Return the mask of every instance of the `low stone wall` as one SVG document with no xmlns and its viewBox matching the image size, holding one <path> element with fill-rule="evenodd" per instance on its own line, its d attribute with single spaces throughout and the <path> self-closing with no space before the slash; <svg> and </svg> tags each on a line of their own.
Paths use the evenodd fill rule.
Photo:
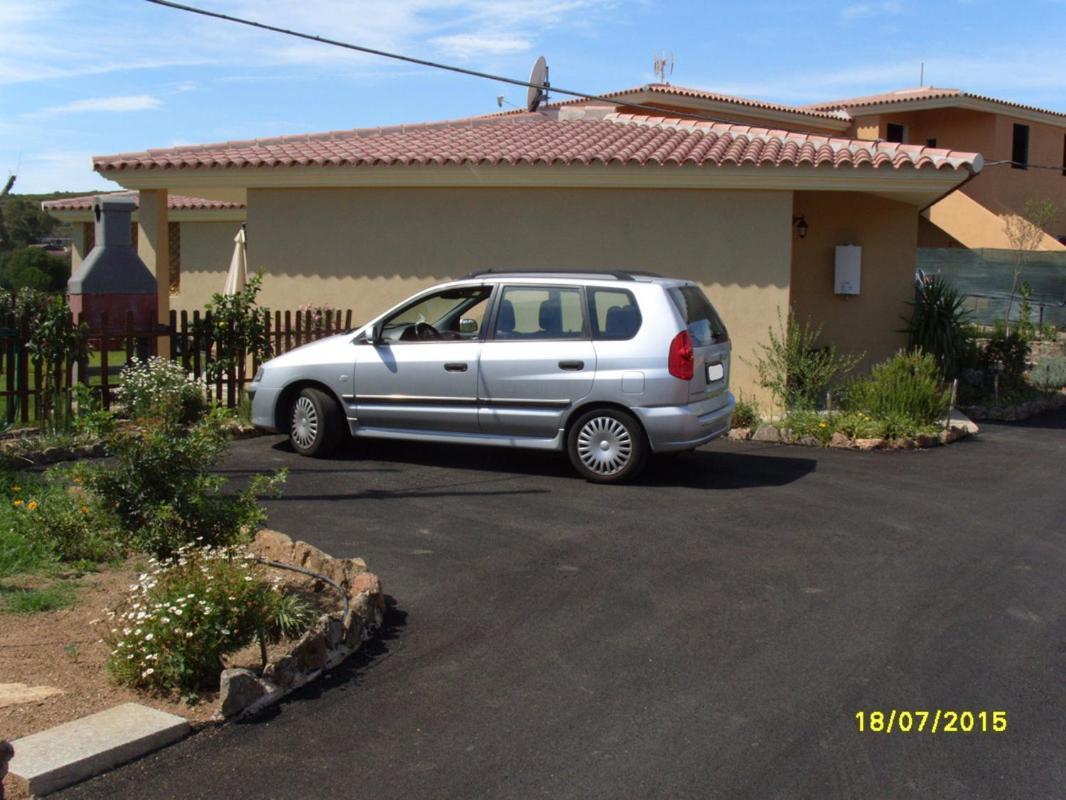
<svg viewBox="0 0 1066 800">
<path fill-rule="evenodd" d="M 1066 406 L 1066 389 L 1056 394 L 1047 395 L 1028 402 L 1013 406 L 998 407 L 992 406 L 968 406 L 960 409 L 972 419 L 1007 421 L 1016 421 L 1023 420 L 1035 415 Z"/>
<path fill-rule="evenodd" d="M 295 541 L 281 532 L 264 529 L 258 532 L 250 548 L 253 554 L 269 560 L 300 567 L 325 577 L 337 584 L 347 595 L 349 606 L 348 614 L 322 614 L 311 627 L 293 646 L 289 652 L 271 660 L 260 674 L 248 669 L 228 669 L 223 671 L 220 682 L 220 720 L 254 713 L 276 702 L 290 692 L 319 677 L 324 670 L 333 668 L 355 653 L 380 627 L 384 621 L 385 604 L 380 581 L 359 558 L 337 559 L 305 542 Z M 308 576 L 301 579 L 307 588 L 316 592 L 332 592 L 337 591 L 319 578 Z"/>
</svg>

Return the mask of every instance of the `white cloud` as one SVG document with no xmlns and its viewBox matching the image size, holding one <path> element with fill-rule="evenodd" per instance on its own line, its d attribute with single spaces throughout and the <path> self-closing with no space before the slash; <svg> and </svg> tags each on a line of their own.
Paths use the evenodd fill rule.
<svg viewBox="0 0 1066 800">
<path fill-rule="evenodd" d="M 70 0 L 2 0 L 0 7 L 0 85 L 170 67 L 211 65 L 223 74 L 227 69 L 287 65 L 334 67 L 345 64 L 388 72 L 400 65 L 375 56 L 140 3 L 131 5 L 106 4 L 103 10 Z M 303 32 L 383 50 L 406 52 L 421 56 L 507 55 L 528 50 L 547 33 L 564 25 L 572 27 L 579 16 L 582 24 L 594 24 L 598 13 L 614 6 L 616 0 L 399 0 L 372 3 L 372 11 L 349 0 L 302 0 L 298 3 L 264 3 L 259 0 L 215 0 L 213 10 Z"/>
<path fill-rule="evenodd" d="M 504 34 L 482 33 L 470 33 L 436 37 L 430 41 L 443 53 L 465 60 L 486 55 L 496 55 L 528 51 L 532 46 L 532 42 L 526 38 Z"/>
<path fill-rule="evenodd" d="M 845 19 L 852 20 L 884 15 L 895 15 L 902 14 L 905 10 L 904 4 L 895 0 L 881 0 L 877 2 L 861 2 L 849 4 L 842 8 L 840 14 Z"/>
<path fill-rule="evenodd" d="M 88 98 L 74 101 L 64 104 L 45 108 L 27 115 L 31 117 L 50 116 L 61 114 L 91 112 L 125 112 L 149 110 L 160 107 L 163 103 L 157 98 L 150 95 L 132 95 L 130 96 L 119 96 Z"/>
</svg>

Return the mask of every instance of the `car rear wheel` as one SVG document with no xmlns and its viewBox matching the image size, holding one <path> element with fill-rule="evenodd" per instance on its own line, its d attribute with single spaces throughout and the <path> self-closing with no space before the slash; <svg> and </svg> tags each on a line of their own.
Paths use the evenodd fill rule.
<svg viewBox="0 0 1066 800">
<path fill-rule="evenodd" d="M 594 409 L 580 416 L 570 430 L 567 444 L 570 461 L 578 473 L 590 481 L 598 483 L 621 483 L 634 477 L 644 468 L 648 448 L 643 429 L 631 415 L 615 409 Z"/>
<path fill-rule="evenodd" d="M 296 397 L 291 407 L 289 433 L 290 441 L 294 449 L 302 455 L 314 457 L 327 457 L 333 453 L 344 438 L 344 422 L 341 411 L 334 399 L 320 390 L 312 388 L 304 388 Z"/>
</svg>

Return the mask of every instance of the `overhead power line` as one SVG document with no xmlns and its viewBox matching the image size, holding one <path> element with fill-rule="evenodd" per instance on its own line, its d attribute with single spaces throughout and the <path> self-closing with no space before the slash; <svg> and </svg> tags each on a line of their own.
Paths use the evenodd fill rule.
<svg viewBox="0 0 1066 800">
<path fill-rule="evenodd" d="M 749 124 L 699 114 L 627 101 L 560 87 L 554 85 L 546 86 L 527 81 L 404 55 L 306 33 L 167 0 L 145 0 L 149 3 L 207 17 L 226 21 L 367 54 L 432 68 L 527 88 L 547 89 L 555 93 L 653 113 L 660 117 L 666 115 L 716 123 L 737 124 Z"/>
</svg>

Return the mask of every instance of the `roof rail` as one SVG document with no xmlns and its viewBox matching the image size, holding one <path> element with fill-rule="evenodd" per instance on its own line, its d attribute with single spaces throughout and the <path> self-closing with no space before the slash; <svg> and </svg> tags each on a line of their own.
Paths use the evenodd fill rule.
<svg viewBox="0 0 1066 800">
<path fill-rule="evenodd" d="M 652 272 L 635 270 L 607 270 L 585 269 L 545 268 L 516 268 L 514 269 L 488 269 L 475 271 L 463 276 L 463 280 L 492 275 L 560 275 L 571 276 L 586 275 L 610 277 L 620 281 L 633 281 L 635 277 L 650 277 L 657 278 L 662 276 Z"/>
</svg>

